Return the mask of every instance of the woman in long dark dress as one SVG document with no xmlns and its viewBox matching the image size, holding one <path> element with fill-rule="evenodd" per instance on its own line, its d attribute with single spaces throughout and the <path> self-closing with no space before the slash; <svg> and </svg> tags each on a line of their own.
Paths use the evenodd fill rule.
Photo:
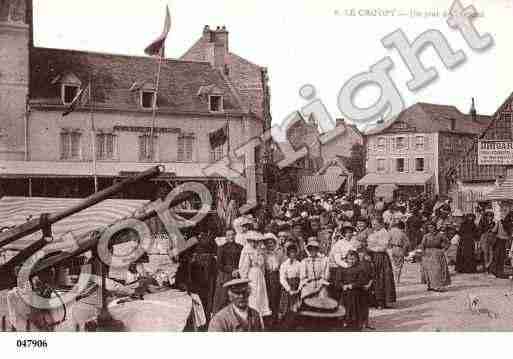
<svg viewBox="0 0 513 359">
<path fill-rule="evenodd" d="M 463 223 L 460 225 L 460 241 L 458 246 L 456 262 L 456 271 L 459 273 L 475 273 L 477 265 L 475 254 L 475 244 L 479 237 L 479 232 L 477 227 L 475 224 L 475 218 L 471 213 L 465 216 Z"/>
<path fill-rule="evenodd" d="M 243 249 L 242 245 L 235 242 L 235 232 L 232 228 L 226 231 L 226 243 L 219 247 L 217 253 L 217 269 L 218 271 L 212 313 L 215 314 L 228 304 L 228 296 L 227 289 L 223 287 L 224 283 L 230 281 L 238 276 L 238 266 L 242 249 Z"/>
<path fill-rule="evenodd" d="M 367 270 L 365 266 L 360 265 L 359 260 L 359 254 L 355 251 L 349 251 L 346 257 L 347 268 L 340 268 L 341 273 L 340 275 L 341 281 L 340 286 L 342 290 L 342 303 L 346 311 L 345 320 L 346 328 L 352 330 L 361 330 L 365 326 L 368 319 L 369 306 L 368 295 L 366 288 L 371 279 L 370 277 L 371 273 Z"/>
<path fill-rule="evenodd" d="M 390 308 L 391 304 L 396 303 L 396 290 L 392 266 L 387 250 L 390 240 L 390 235 L 384 226 L 383 221 L 379 218 L 372 219 L 372 228 L 374 232 L 369 235 L 367 240 L 367 244 L 370 256 L 374 265 L 375 273 L 372 289 L 374 293 L 375 304 L 378 309 Z"/>
<path fill-rule="evenodd" d="M 207 320 L 209 320 L 212 310 L 215 287 L 217 271 L 216 270 L 216 263 L 217 245 L 210 235 L 206 233 L 201 233 L 198 237 L 198 242 L 194 247 L 190 263 L 190 271 L 191 279 L 190 283 L 192 292 L 198 294 L 203 305 Z"/>
<path fill-rule="evenodd" d="M 451 281 L 448 264 L 445 254 L 445 250 L 448 246 L 447 239 L 443 234 L 437 232 L 436 227 L 434 223 L 429 223 L 427 226 L 427 232 L 424 236 L 420 247 L 423 251 L 421 266 L 423 283 L 427 285 L 427 291 L 444 291 L 446 286 L 450 285 Z"/>
<path fill-rule="evenodd" d="M 490 265 L 489 269 L 490 273 L 494 274 L 498 278 L 506 278 L 504 271 L 504 264 L 506 256 L 506 243 L 511 236 L 511 223 L 512 213 L 510 212 L 503 220 L 499 220 L 493 230 L 496 239 L 493 248 L 493 259 Z"/>
</svg>

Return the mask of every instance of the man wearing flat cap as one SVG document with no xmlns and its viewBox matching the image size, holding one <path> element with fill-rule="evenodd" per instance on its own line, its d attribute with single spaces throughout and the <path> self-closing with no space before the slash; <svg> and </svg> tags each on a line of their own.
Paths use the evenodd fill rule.
<svg viewBox="0 0 513 359">
<path fill-rule="evenodd" d="M 224 286 L 228 291 L 228 295 L 230 304 L 217 313 L 210 322 L 208 332 L 247 332 L 264 331 L 264 326 L 262 318 L 258 312 L 254 308 L 249 307 L 248 300 L 250 292 L 249 280 L 245 279 L 234 279 L 224 284 Z"/>
</svg>

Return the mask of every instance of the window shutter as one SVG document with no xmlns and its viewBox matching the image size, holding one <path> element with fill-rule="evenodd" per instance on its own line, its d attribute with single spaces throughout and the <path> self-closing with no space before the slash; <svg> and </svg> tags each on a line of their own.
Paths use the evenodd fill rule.
<svg viewBox="0 0 513 359">
<path fill-rule="evenodd" d="M 61 147 L 61 151 L 60 155 L 61 159 L 63 159 L 67 158 L 67 142 L 68 144 L 67 138 L 67 134 L 65 133 L 61 133 L 60 137 Z"/>
<path fill-rule="evenodd" d="M 107 135 L 106 136 L 106 157 L 109 158 L 113 158 L 114 156 L 114 145 L 115 137 L 113 134 L 109 134 Z"/>
<path fill-rule="evenodd" d="M 430 148 L 430 136 L 424 136 L 424 148 L 425 150 L 429 150 Z"/>
<path fill-rule="evenodd" d="M 78 158 L 80 155 L 80 133 L 74 132 L 72 133 L 71 134 L 71 157 L 74 158 Z"/>
<path fill-rule="evenodd" d="M 158 137 L 159 136 L 155 135 L 153 137 L 153 142 L 152 147 L 153 153 L 150 153 L 149 155 L 150 159 L 156 160 L 158 152 L 159 148 L 158 145 L 159 145 L 158 141 Z"/>
<path fill-rule="evenodd" d="M 410 140 L 411 140 L 409 136 L 406 136 L 405 139 L 405 145 L 407 151 L 410 147 Z M 414 146 L 411 147 L 414 148 Z"/>
<path fill-rule="evenodd" d="M 178 142 L 177 157 L 178 161 L 183 161 L 184 159 L 184 139 L 183 135 L 180 135 L 179 139 L 178 137 Z"/>
<path fill-rule="evenodd" d="M 145 137 L 142 135 L 143 136 L 139 136 L 139 158 L 140 160 L 144 160 L 146 158 L 145 143 Z"/>
<path fill-rule="evenodd" d="M 404 161 L 404 172 L 407 173 L 409 172 L 409 158 L 405 158 Z"/>
<path fill-rule="evenodd" d="M 96 134 L 95 139 L 96 143 L 95 144 L 96 154 L 96 159 L 102 159 L 103 157 L 103 153 L 102 138 L 102 134 Z"/>
<path fill-rule="evenodd" d="M 424 171 L 428 171 L 429 169 L 430 162 L 428 157 L 424 158 Z"/>
</svg>

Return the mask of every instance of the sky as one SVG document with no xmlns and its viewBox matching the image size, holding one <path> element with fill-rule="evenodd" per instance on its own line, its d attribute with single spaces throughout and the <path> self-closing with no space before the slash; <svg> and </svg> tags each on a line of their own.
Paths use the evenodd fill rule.
<svg viewBox="0 0 513 359">
<path fill-rule="evenodd" d="M 166 56 L 177 59 L 201 36 L 204 24 L 213 27 L 225 25 L 230 33 L 229 43 L 230 51 L 268 69 L 272 96 L 271 109 L 274 123 L 278 123 L 293 111 L 307 104 L 299 95 L 299 89 L 306 84 L 312 84 L 334 118 L 342 117 L 337 105 L 337 97 L 344 84 L 355 75 L 368 71 L 371 66 L 388 55 L 395 64 L 391 76 L 407 107 L 417 102 L 428 102 L 455 106 L 463 112 L 469 112 L 471 98 L 475 96 L 478 113 L 493 114 L 513 90 L 513 85 L 510 80 L 513 49 L 510 35 L 513 10 L 513 0 L 475 0 L 473 4 L 481 15 L 473 23 L 481 34 L 489 33 L 494 39 L 494 46 L 481 53 L 473 52 L 459 33 L 449 28 L 442 13 L 450 9 L 452 1 L 442 0 L 389 0 L 385 1 L 373 0 L 218 0 L 214 1 L 196 0 L 35 0 L 35 41 L 37 46 L 134 55 L 143 55 L 143 49 L 162 31 L 166 4 L 170 7 L 173 28 L 166 44 Z M 396 50 L 385 49 L 381 42 L 382 38 L 398 29 L 402 30 L 411 41 L 427 30 L 436 29 L 443 33 L 454 50 L 463 50 L 468 60 L 454 70 L 447 70 L 433 49 L 428 48 L 422 52 L 421 58 L 426 67 L 434 66 L 439 74 L 438 80 L 414 93 L 405 84 L 412 77 Z M 355 99 L 355 104 L 361 107 L 369 107 L 380 97 L 379 88 L 371 86 L 361 89 Z M 462 0 L 463 6 L 472 5 L 470 1 Z M 353 8 L 355 16 L 349 16 Z"/>
</svg>

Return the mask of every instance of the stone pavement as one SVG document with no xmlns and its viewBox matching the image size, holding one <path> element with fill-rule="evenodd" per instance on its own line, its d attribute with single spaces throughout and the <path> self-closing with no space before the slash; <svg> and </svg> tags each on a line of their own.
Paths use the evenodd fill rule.
<svg viewBox="0 0 513 359">
<path fill-rule="evenodd" d="M 377 310 L 371 310 L 371 325 L 380 331 L 513 331 L 513 282 L 508 279 L 498 279 L 486 274 L 456 274 L 451 270 L 452 284 L 446 293 L 428 292 L 425 285 L 420 284 L 419 264 L 406 264 L 401 283 L 397 288 L 398 300 L 393 309 Z M 468 294 L 480 297 L 480 306 L 478 312 L 472 312 L 468 307 Z"/>
</svg>

